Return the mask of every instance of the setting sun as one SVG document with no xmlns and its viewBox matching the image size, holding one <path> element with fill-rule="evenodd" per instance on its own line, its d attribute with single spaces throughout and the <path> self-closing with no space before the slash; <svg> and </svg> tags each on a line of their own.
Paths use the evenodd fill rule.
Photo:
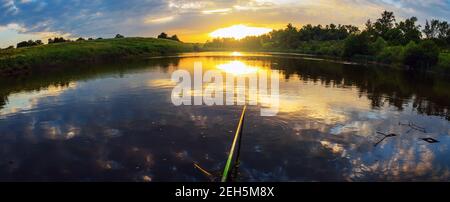
<svg viewBox="0 0 450 202">
<path fill-rule="evenodd" d="M 272 31 L 272 29 L 260 27 L 251 27 L 244 25 L 234 25 L 229 27 L 218 29 L 210 33 L 210 36 L 214 38 L 231 38 L 240 39 L 244 38 L 248 36 L 257 36 L 265 34 L 271 31 Z"/>
</svg>

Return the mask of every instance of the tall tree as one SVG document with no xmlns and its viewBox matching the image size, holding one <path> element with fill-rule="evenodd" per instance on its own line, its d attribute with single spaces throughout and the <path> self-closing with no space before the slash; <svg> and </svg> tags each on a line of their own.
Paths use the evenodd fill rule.
<svg viewBox="0 0 450 202">
<path fill-rule="evenodd" d="M 375 29 L 376 33 L 377 31 L 378 36 L 380 36 L 386 39 L 386 35 L 389 31 L 389 30 L 393 29 L 396 21 L 395 17 L 393 12 L 384 11 L 381 16 L 381 18 L 377 19 L 377 20 L 374 25 Z"/>
<path fill-rule="evenodd" d="M 421 25 L 416 25 L 416 22 L 419 20 L 415 17 L 410 17 L 412 18 L 407 19 L 404 21 L 400 22 L 397 26 L 398 29 L 401 30 L 403 37 L 401 43 L 405 45 L 411 41 L 419 42 L 421 38 L 422 34 L 420 30 Z"/>
<path fill-rule="evenodd" d="M 440 39 L 444 39 L 450 36 L 449 33 L 450 33 L 449 30 L 450 32 L 450 27 L 448 23 L 449 22 L 444 21 L 442 22 L 440 22 L 437 29 L 437 37 Z"/>
<path fill-rule="evenodd" d="M 424 27 L 423 32 L 424 33 L 426 38 L 429 39 L 433 38 L 433 32 L 431 28 L 431 26 L 428 20 L 427 19 Z"/>
</svg>

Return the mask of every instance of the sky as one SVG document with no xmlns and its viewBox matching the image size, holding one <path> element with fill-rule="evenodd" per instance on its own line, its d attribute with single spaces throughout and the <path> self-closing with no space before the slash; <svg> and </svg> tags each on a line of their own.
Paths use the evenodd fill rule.
<svg viewBox="0 0 450 202">
<path fill-rule="evenodd" d="M 209 33 L 221 28 L 240 24 L 254 27 L 279 29 L 290 23 L 299 26 L 307 24 L 350 24 L 362 26 L 367 19 L 376 19 L 383 10 L 394 11 L 397 18 L 402 19 L 413 16 L 419 17 L 419 23 L 424 23 L 426 19 L 437 19 L 450 21 L 450 0 L 125 0 L 0 0 L 0 48 L 15 44 L 20 41 L 31 39 L 41 39 L 45 41 L 50 37 L 61 36 L 68 38 L 89 37 L 95 38 L 99 37 L 108 38 L 118 33 L 127 36 L 133 36 L 154 37 L 163 31 L 172 34 L 177 34 L 182 41 L 191 42 L 204 42 L 210 38 Z"/>
</svg>

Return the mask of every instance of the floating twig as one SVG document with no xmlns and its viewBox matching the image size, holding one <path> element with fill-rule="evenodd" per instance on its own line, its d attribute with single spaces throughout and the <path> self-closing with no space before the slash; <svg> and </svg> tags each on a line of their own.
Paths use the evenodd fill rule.
<svg viewBox="0 0 450 202">
<path fill-rule="evenodd" d="M 405 123 L 399 122 L 399 125 L 406 126 L 410 127 L 412 129 L 420 132 L 427 133 L 426 128 L 422 127 L 417 125 L 412 122 Z M 411 131 L 406 132 L 408 133 Z"/>
<path fill-rule="evenodd" d="M 420 138 L 420 140 L 422 140 L 431 144 L 438 143 L 439 143 L 439 141 L 433 138 L 429 138 L 431 137 L 427 138 Z"/>
<path fill-rule="evenodd" d="M 387 134 L 380 132 L 376 131 L 378 132 L 375 133 L 383 135 L 383 138 L 374 144 L 374 147 L 377 147 L 378 145 L 379 144 L 385 140 L 386 138 L 398 136 L 398 135 L 393 133 Z"/>
</svg>

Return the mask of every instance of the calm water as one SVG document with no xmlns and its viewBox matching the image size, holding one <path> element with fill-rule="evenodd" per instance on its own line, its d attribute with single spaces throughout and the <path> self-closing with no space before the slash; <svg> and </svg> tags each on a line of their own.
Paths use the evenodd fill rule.
<svg viewBox="0 0 450 202">
<path fill-rule="evenodd" d="M 240 156 L 241 164 L 236 181 L 450 181 L 450 111 L 450 80 L 422 76 L 376 67 L 365 67 L 352 64 L 344 64 L 297 56 L 253 54 L 219 53 L 201 53 L 169 58 L 155 58 L 145 61 L 116 63 L 111 65 L 90 66 L 71 68 L 20 78 L 0 79 L 0 180 L 89 181 L 209 181 L 205 175 L 193 166 L 194 162 L 214 174 L 222 172 L 242 106 L 174 106 L 171 101 L 171 92 L 175 84 L 170 79 L 172 72 L 178 69 L 192 70 L 195 62 L 202 62 L 204 68 L 225 71 L 228 64 L 238 65 L 237 74 L 253 69 L 264 71 L 272 69 L 280 70 L 280 113 L 273 117 L 262 117 L 258 106 L 248 107 Z M 383 139 L 377 132 L 398 135 Z M 420 138 L 433 138 L 438 143 L 428 143 Z M 416 129 L 400 123 L 413 123 Z"/>
</svg>

